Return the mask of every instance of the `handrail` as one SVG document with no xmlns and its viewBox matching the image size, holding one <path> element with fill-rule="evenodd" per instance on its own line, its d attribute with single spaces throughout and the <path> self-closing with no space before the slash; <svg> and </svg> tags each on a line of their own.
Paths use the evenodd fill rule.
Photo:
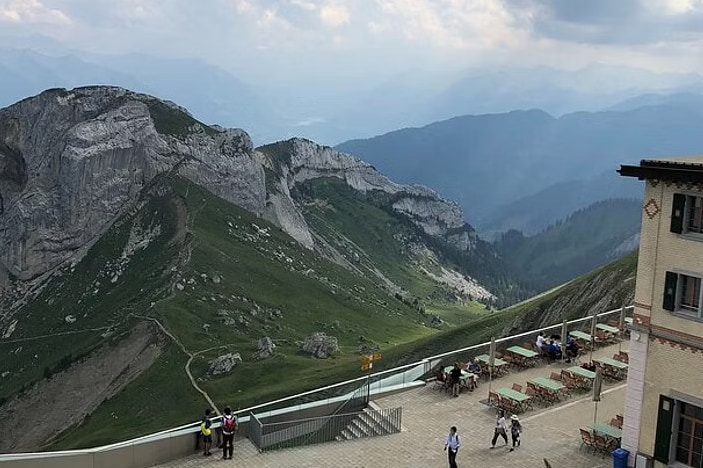
<svg viewBox="0 0 703 468">
<path fill-rule="evenodd" d="M 127 440 L 103 446 L 85 449 L 48 452 L 31 452 L 0 454 L 0 461 L 4 459 L 16 459 L 41 456 L 54 455 L 65 455 L 94 453 L 132 445 L 166 436 L 180 435 L 180 430 L 185 434 L 191 432 L 198 427 L 198 422 L 192 422 L 183 425 Z M 284 402 L 305 396 L 367 380 L 370 376 L 364 376 L 333 384 L 246 408 L 233 413 L 238 416 L 249 413 L 253 413 L 256 409 Z M 489 346 L 489 342 L 482 343 L 451 351 L 424 358 L 418 361 L 371 374 L 370 378 L 376 378 L 385 375 L 395 373 L 401 370 L 414 367 L 455 354 L 472 350 L 484 346 Z M 496 344 L 511 340 L 521 336 L 526 336 L 553 328 L 562 324 L 558 323 L 552 325 L 496 339 Z M 623 309 L 631 311 L 635 307 L 631 305 L 595 314 L 596 317 L 610 315 Z M 567 326 L 592 320 L 594 315 L 567 321 Z M 217 423 L 213 426 L 217 428 Z"/>
</svg>

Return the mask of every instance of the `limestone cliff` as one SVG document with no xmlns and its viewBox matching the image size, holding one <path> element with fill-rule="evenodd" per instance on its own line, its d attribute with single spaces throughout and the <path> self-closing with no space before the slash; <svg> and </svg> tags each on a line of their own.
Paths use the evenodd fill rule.
<svg viewBox="0 0 703 468">
<path fill-rule="evenodd" d="M 445 200 L 426 187 L 396 184 L 359 159 L 302 139 L 289 140 L 255 150 L 249 137 L 243 130 L 204 125 L 176 104 L 115 87 L 88 87 L 71 90 L 51 90 L 0 110 L 0 267 L 19 279 L 36 278 L 70 258 L 94 242 L 159 174 L 175 173 L 200 185 L 219 196 L 275 223 L 303 245 L 312 249 L 316 243 L 292 193 L 302 182 L 321 177 L 337 177 L 359 192 L 382 192 L 393 196 L 393 210 L 404 215 L 429 235 L 440 237 L 461 250 L 470 250 L 476 239 L 472 229 L 464 223 L 461 210 L 457 204 Z"/>
</svg>

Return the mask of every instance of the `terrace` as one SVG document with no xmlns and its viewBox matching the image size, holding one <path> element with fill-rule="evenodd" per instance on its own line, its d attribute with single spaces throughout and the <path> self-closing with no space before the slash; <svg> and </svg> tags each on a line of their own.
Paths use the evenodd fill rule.
<svg viewBox="0 0 703 468">
<path fill-rule="evenodd" d="M 160 468 L 183 468 L 207 466 L 288 467 L 312 467 L 327 466 L 350 467 L 421 467 L 446 465 L 446 454 L 442 451 L 443 441 L 450 425 L 457 425 L 463 444 L 457 459 L 459 464 L 474 464 L 479 461 L 481 467 L 543 467 L 543 458 L 547 458 L 553 467 L 590 468 L 613 466 L 609 455 L 594 453 L 580 442 L 579 427 L 587 428 L 593 423 L 594 407 L 590 392 L 575 393 L 561 402 L 546 406 L 537 403 L 520 417 L 524 429 L 521 446 L 511 453 L 499 441 L 495 450 L 489 450 L 496 410 L 483 402 L 488 394 L 488 383 L 483 379 L 475 392 L 463 391 L 459 398 L 453 398 L 432 384 L 373 400 L 381 408 L 403 407 L 402 431 L 398 434 L 323 444 L 260 453 L 248 439 L 236 440 L 233 460 L 220 460 L 220 452 L 214 452 L 212 457 L 206 458 L 199 454 L 161 465 Z M 602 398 L 598 408 L 597 422 L 607 422 L 617 414 L 623 414 L 625 393 L 625 381 L 605 380 L 603 387 Z M 543 364 L 520 371 L 512 371 L 494 380 L 492 388 L 511 387 L 513 383 L 524 383 L 537 377 L 547 377 L 573 365 L 559 362 Z M 617 344 L 594 350 L 594 359 L 611 357 L 620 350 Z M 621 349 L 627 350 L 625 341 Z"/>
<path fill-rule="evenodd" d="M 214 448 L 211 458 L 194 451 L 193 424 L 135 440 L 100 448 L 59 453 L 0 455 L 0 461 L 13 467 L 36 466 L 43 463 L 51 466 L 98 467 L 130 467 L 159 466 L 163 468 L 199 467 L 203 466 L 294 467 L 338 466 L 343 467 L 405 467 L 446 466 L 446 455 L 443 451 L 443 441 L 450 425 L 457 425 L 463 444 L 457 460 L 460 464 L 480 462 L 481 467 L 542 467 L 544 457 L 555 467 L 592 468 L 612 466 L 610 454 L 597 452 L 582 444 L 579 428 L 589 428 L 594 422 L 594 403 L 588 388 L 580 388 L 562 376 L 563 382 L 572 388 L 567 394 L 551 399 L 531 395 L 532 403 L 520 415 L 523 430 L 521 447 L 511 452 L 499 441 L 495 450 L 489 449 L 497 410 L 488 401 L 489 390 L 488 377 L 483 375 L 476 391 L 463 390 L 458 398 L 453 398 L 439 384 L 424 381 L 439 368 L 489 352 L 489 344 L 485 343 L 422 360 L 417 363 L 373 375 L 370 384 L 371 399 L 375 407 L 390 410 L 402 407 L 402 427 L 399 433 L 261 452 L 244 433 L 252 437 L 253 413 L 265 421 L 286 415 L 298 418 L 306 417 L 323 405 L 337 405 L 359 389 L 365 378 L 254 408 L 240 414 L 243 430 L 235 438 L 235 450 L 233 460 L 221 460 L 221 452 Z M 506 372 L 493 377 L 490 387 L 493 393 L 518 385 L 525 388 L 528 382 L 541 382 L 574 366 L 573 362 L 540 360 L 531 366 L 517 360 Z M 604 381 L 596 421 L 607 425 L 616 415 L 624 413 L 625 385 L 624 372 L 614 372 Z M 628 340 L 606 340 L 599 332 L 592 340 L 602 342 L 592 350 L 592 360 L 607 362 L 627 352 Z M 499 339 L 496 348 L 502 355 L 510 348 L 532 342 L 539 329 Z M 594 330 L 591 317 L 569 322 L 568 330 L 582 330 L 586 336 Z M 599 314 L 598 323 L 626 322 L 623 309 Z M 565 325 L 559 324 L 543 329 L 547 335 L 561 332 Z M 580 359 L 591 360 L 590 351 Z"/>
</svg>

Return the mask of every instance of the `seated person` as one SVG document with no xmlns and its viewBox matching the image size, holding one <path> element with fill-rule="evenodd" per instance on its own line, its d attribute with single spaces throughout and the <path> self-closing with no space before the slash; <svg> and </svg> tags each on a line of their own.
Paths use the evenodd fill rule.
<svg viewBox="0 0 703 468">
<path fill-rule="evenodd" d="M 562 354 L 560 345 L 553 340 L 550 340 L 547 350 L 548 353 L 550 358 L 555 359 L 560 359 Z"/>
<path fill-rule="evenodd" d="M 475 358 L 469 365 L 468 369 L 473 375 L 471 382 L 470 391 L 478 387 L 478 383 L 479 377 L 482 373 L 482 369 L 480 365 Z"/>
<path fill-rule="evenodd" d="M 539 332 L 539 333 L 536 339 L 536 346 L 538 351 L 541 352 L 546 352 L 547 343 L 545 337 L 544 332 Z"/>
<path fill-rule="evenodd" d="M 566 338 L 566 352 L 567 362 L 570 362 L 571 358 L 577 357 L 579 352 L 579 347 L 572 335 L 569 333 Z"/>
</svg>

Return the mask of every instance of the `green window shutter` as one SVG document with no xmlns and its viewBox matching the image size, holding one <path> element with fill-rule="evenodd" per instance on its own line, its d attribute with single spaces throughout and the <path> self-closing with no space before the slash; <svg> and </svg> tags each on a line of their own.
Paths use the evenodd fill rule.
<svg viewBox="0 0 703 468">
<path fill-rule="evenodd" d="M 671 219 L 670 231 L 674 233 L 679 233 L 679 234 L 683 232 L 683 228 L 685 209 L 686 196 L 682 194 L 674 194 L 673 199 L 673 203 Z"/>
<path fill-rule="evenodd" d="M 660 394 L 656 432 L 654 452 L 653 458 L 658 461 L 665 464 L 669 463 L 670 446 L 672 437 L 672 430 L 674 407 L 674 400 Z"/>
<path fill-rule="evenodd" d="M 663 309 L 670 311 L 674 311 L 676 303 L 676 295 L 678 275 L 675 273 L 667 271 L 665 278 L 665 284 L 663 300 Z"/>
</svg>

